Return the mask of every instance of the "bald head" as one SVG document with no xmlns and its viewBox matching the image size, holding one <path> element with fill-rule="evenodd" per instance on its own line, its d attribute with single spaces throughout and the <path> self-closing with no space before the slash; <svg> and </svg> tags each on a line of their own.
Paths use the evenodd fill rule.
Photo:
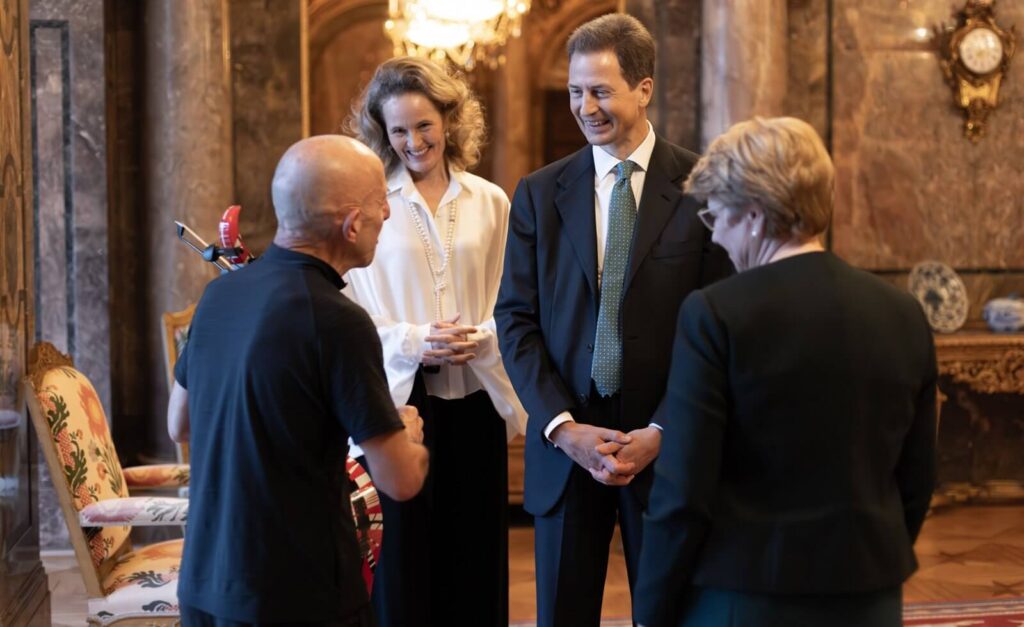
<svg viewBox="0 0 1024 627">
<path fill-rule="evenodd" d="M 278 235 L 315 242 L 331 235 L 330 226 L 355 209 L 359 209 L 376 188 L 384 185 L 383 167 L 378 157 L 362 143 L 351 138 L 338 135 L 322 135 L 301 140 L 290 147 L 279 161 L 272 183 L 272 197 L 278 224 Z"/>
</svg>

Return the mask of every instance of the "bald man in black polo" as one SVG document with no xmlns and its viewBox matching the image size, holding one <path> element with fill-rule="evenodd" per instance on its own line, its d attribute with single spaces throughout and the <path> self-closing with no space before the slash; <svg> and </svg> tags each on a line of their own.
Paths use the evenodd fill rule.
<svg viewBox="0 0 1024 627">
<path fill-rule="evenodd" d="M 427 468 L 427 453 L 422 444 L 422 423 L 413 407 L 397 411 L 390 399 L 377 332 L 365 311 L 340 293 L 344 272 L 371 262 L 380 228 L 389 215 L 382 164 L 368 148 L 350 138 L 323 136 L 300 141 L 286 152 L 275 173 L 272 195 L 279 224 L 274 242 L 257 263 L 211 282 L 198 304 L 186 348 L 177 365 L 168 418 L 171 438 L 191 443 L 190 517 L 178 588 L 184 625 L 291 624 L 362 626 L 373 624 L 350 507 L 345 467 L 349 437 L 363 448 L 378 489 L 398 500 L 412 498 L 421 487 Z"/>
</svg>

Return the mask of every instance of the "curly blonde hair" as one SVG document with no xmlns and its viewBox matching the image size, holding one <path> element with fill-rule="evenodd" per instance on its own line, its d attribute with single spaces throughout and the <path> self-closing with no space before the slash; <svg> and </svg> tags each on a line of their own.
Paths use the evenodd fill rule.
<svg viewBox="0 0 1024 627">
<path fill-rule="evenodd" d="M 353 104 L 351 114 L 345 124 L 345 131 L 355 136 L 370 147 L 383 161 L 387 175 L 391 175 L 402 163 L 390 144 L 382 112 L 383 103 L 393 97 L 409 93 L 420 93 L 430 100 L 442 116 L 446 137 L 444 156 L 447 164 L 458 170 L 467 170 L 479 163 L 481 149 L 485 141 L 485 124 L 482 106 L 463 78 L 428 60 L 415 57 L 405 56 L 390 59 L 379 66 L 370 82 Z"/>
<path fill-rule="evenodd" d="M 790 117 L 768 118 L 757 117 L 736 124 L 713 141 L 691 172 L 683 190 L 703 202 L 714 196 L 736 212 L 754 202 L 764 210 L 767 236 L 784 239 L 792 236 L 809 237 L 824 232 L 831 218 L 834 201 L 834 167 L 826 148 L 815 130 L 804 121 Z"/>
</svg>

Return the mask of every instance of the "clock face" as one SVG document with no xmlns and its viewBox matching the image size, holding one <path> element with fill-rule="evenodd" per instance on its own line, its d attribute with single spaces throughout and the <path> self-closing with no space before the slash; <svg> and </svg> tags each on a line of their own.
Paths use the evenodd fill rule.
<svg viewBox="0 0 1024 627">
<path fill-rule="evenodd" d="M 964 36 L 959 45 L 959 56 L 963 64 L 967 69 L 976 74 L 986 74 L 996 69 L 1003 60 L 1003 45 L 1001 39 L 991 29 L 980 27 L 972 30 Z"/>
</svg>

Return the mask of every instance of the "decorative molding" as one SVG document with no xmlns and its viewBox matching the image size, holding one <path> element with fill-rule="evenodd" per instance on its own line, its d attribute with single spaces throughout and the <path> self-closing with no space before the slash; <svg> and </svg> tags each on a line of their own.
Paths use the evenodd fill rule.
<svg viewBox="0 0 1024 627">
<path fill-rule="evenodd" d="M 70 356 L 61 352 L 48 342 L 39 342 L 30 349 L 27 375 L 35 389 L 39 389 L 46 372 L 54 368 L 65 367 L 73 368 L 74 364 Z"/>
<path fill-rule="evenodd" d="M 951 376 L 955 382 L 967 384 L 974 391 L 988 394 L 1001 393 L 1024 394 L 1024 335 L 998 334 L 980 331 L 968 331 L 947 335 L 936 336 L 936 350 L 940 374 Z"/>
<path fill-rule="evenodd" d="M 541 12 L 536 15 L 528 15 L 523 27 L 523 39 L 527 41 L 531 61 L 530 68 L 540 68 L 540 71 L 531 71 L 532 78 L 537 89 L 565 89 L 568 76 L 568 61 L 566 57 L 566 44 L 571 33 L 580 25 L 599 16 L 616 11 L 618 4 L 616 0 L 566 0 L 553 3 L 547 13 Z"/>
<path fill-rule="evenodd" d="M 388 4 L 383 0 L 310 0 L 307 16 L 307 33 L 309 64 L 314 63 L 328 43 L 341 32 L 357 21 L 380 19 L 380 33 L 382 38 L 386 37 L 384 30 L 384 22 L 387 18 Z"/>
</svg>

